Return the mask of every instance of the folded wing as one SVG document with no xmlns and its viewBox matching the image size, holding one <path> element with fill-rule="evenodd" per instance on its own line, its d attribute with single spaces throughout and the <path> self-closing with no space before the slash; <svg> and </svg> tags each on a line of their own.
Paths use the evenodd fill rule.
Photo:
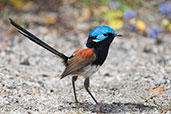
<svg viewBox="0 0 171 114">
<path fill-rule="evenodd" d="M 72 57 L 69 59 L 68 60 L 67 64 L 68 64 L 65 69 L 61 76 L 61 78 L 63 78 L 68 75 L 71 74 L 77 74 L 85 67 L 94 61 L 96 57 L 94 53 L 92 48 L 89 48 L 85 49 L 81 47 L 82 48 L 80 48 L 73 53 L 73 57 Z"/>
</svg>

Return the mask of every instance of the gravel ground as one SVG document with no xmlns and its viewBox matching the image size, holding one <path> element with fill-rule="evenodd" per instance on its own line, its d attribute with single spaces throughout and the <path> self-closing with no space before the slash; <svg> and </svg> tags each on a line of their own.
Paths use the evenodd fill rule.
<svg viewBox="0 0 171 114">
<path fill-rule="evenodd" d="M 148 98 L 155 99 L 157 103 L 163 106 L 167 105 L 171 98 L 171 47 L 170 43 L 165 42 L 160 45 L 155 45 L 155 40 L 148 38 L 144 38 L 135 34 L 131 34 L 127 37 L 125 32 L 124 37 L 115 39 L 110 48 L 110 51 L 107 60 L 97 73 L 93 75 L 90 81 L 90 90 L 98 101 L 100 105 L 96 105 L 85 90 L 83 86 L 84 77 L 80 77 L 76 83 L 78 99 L 81 103 L 75 105 L 71 83 L 71 77 L 69 76 L 61 80 L 60 79 L 60 75 L 64 69 L 60 59 L 56 57 L 44 49 L 38 46 L 20 35 L 15 35 L 7 37 L 12 39 L 6 48 L 0 47 L 0 113 L 5 114 L 61 114 L 65 113 L 70 114 L 81 114 L 102 113 L 125 114 L 160 114 L 159 108 L 152 103 L 145 102 L 141 97 L 142 96 Z M 37 35 L 43 40 L 57 49 L 69 55 L 77 48 L 85 42 L 88 34 L 75 35 L 70 33 L 56 36 L 55 34 L 40 35 L 38 31 L 32 32 Z M 162 88 L 164 89 L 163 93 L 152 93 L 148 91 L 155 88 Z M 165 36 L 165 40 L 166 40 L 171 42 L 170 36 Z M 167 110 L 163 113 L 170 114 L 171 112 Z M 77 40 L 70 40 L 75 39 Z"/>
</svg>

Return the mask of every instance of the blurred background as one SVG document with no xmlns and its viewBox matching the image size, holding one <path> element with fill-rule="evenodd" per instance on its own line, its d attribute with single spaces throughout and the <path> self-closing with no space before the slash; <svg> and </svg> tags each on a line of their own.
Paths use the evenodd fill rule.
<svg viewBox="0 0 171 114">
<path fill-rule="evenodd" d="M 48 33 L 50 29 L 50 31 L 56 32 L 56 34 L 60 34 L 62 32 L 71 32 L 79 30 L 83 32 L 88 32 L 95 26 L 102 24 L 107 24 L 116 30 L 124 30 L 124 35 L 129 35 L 126 33 L 134 33 L 142 35 L 156 40 L 159 39 L 163 39 L 166 34 L 170 36 L 171 32 L 171 2 L 168 0 L 92 0 L 48 0 L 40 0 L 42 1 L 36 0 L 0 0 L 0 16 L 1 32 L 0 37 L 2 41 L 3 35 L 6 35 L 5 31 L 9 29 L 12 33 L 11 27 L 8 27 L 9 22 L 8 21 L 9 16 L 22 25 L 28 27 L 31 25 L 36 26 L 46 26 L 46 31 L 44 27 L 41 32 L 44 33 Z"/>
</svg>

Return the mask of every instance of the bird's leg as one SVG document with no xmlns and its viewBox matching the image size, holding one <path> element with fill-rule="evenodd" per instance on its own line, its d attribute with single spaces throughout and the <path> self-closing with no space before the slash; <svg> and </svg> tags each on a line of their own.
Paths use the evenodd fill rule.
<svg viewBox="0 0 171 114">
<path fill-rule="evenodd" d="M 98 103 L 94 97 L 91 93 L 88 88 L 89 88 L 89 78 L 86 78 L 84 82 L 84 86 L 86 90 L 95 102 L 97 105 Z"/>
<path fill-rule="evenodd" d="M 75 82 L 77 80 L 78 76 L 73 76 L 72 79 L 73 90 L 76 103 L 78 103 L 77 96 L 76 95 Z"/>
</svg>

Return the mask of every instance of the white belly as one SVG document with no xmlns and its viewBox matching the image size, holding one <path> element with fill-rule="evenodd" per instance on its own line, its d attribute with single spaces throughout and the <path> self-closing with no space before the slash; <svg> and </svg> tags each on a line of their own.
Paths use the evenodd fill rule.
<svg viewBox="0 0 171 114">
<path fill-rule="evenodd" d="M 78 73 L 86 78 L 91 77 L 94 73 L 98 71 L 100 67 L 100 65 L 96 66 L 97 65 L 89 65 L 83 69 L 82 72 L 80 72 Z"/>
</svg>

